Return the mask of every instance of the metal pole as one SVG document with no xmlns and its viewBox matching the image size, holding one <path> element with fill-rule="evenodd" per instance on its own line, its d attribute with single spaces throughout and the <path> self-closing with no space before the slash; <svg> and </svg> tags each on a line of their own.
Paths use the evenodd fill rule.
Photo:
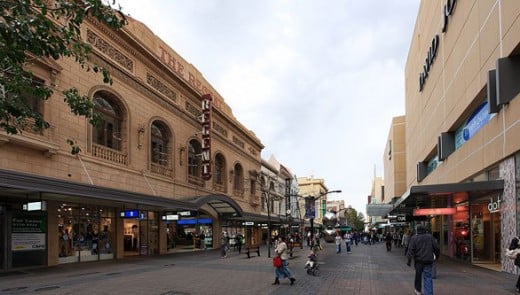
<svg viewBox="0 0 520 295">
<path fill-rule="evenodd" d="M 267 203 L 268 223 L 268 258 L 272 257 L 271 256 L 271 227 L 270 208 L 271 204 L 270 199 L 270 192 L 269 192 L 266 194 L 267 198 Z"/>
</svg>

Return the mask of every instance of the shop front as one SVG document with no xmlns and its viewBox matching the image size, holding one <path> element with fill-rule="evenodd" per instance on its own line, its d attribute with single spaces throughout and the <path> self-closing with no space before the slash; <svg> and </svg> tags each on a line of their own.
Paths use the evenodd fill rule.
<svg viewBox="0 0 520 295">
<path fill-rule="evenodd" d="M 124 210 L 120 212 L 120 216 L 123 222 L 123 246 L 124 256 L 134 256 L 141 255 L 139 256 L 155 255 L 160 252 L 159 245 L 160 238 L 159 227 L 159 215 L 157 211 L 132 209 L 130 210 Z"/>
<path fill-rule="evenodd" d="M 467 183 L 417 186 L 412 187 L 406 199 L 402 199 L 391 213 L 393 215 L 401 214 L 408 215 L 410 219 L 418 220 L 414 223 L 426 223 L 432 234 L 438 241 L 441 248 L 441 254 L 465 262 L 494 269 L 500 269 L 502 244 L 501 239 L 501 227 L 502 223 L 501 208 L 504 182 L 500 180 Z M 418 219 L 424 216 L 423 220 Z"/>
<path fill-rule="evenodd" d="M 114 258 L 115 224 L 115 209 L 110 207 L 93 205 L 86 202 L 84 203 L 79 202 L 77 203 L 59 203 L 55 212 L 57 219 L 56 231 L 57 247 L 55 247 L 58 257 L 59 264 L 90 261 L 107 260 Z"/>
</svg>

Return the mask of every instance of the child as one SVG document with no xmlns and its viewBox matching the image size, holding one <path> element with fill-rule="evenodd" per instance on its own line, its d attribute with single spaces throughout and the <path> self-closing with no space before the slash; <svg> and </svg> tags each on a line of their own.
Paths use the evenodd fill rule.
<svg viewBox="0 0 520 295">
<path fill-rule="evenodd" d="M 314 251 L 311 250 L 310 252 L 310 256 L 309 254 L 308 259 L 305 265 L 305 268 L 313 268 L 317 262 L 317 258 L 314 252 Z"/>
</svg>

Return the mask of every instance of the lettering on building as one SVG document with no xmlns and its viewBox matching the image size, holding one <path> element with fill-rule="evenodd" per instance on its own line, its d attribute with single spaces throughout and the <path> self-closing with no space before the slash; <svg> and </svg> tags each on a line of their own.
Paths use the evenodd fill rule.
<svg viewBox="0 0 520 295">
<path fill-rule="evenodd" d="M 212 95 L 212 104 L 216 107 L 220 109 L 221 105 L 220 99 L 218 99 L 218 95 L 211 90 L 204 81 L 198 78 L 197 75 L 189 71 L 185 66 L 182 60 L 176 57 L 169 49 L 159 46 L 159 55 L 161 59 L 165 64 L 167 66 L 180 77 L 186 81 L 190 85 L 200 93 L 203 95 L 208 94 Z"/>
<path fill-rule="evenodd" d="M 438 34 L 433 37 L 431 44 L 428 50 L 422 72 L 419 75 L 419 91 L 421 92 L 423 89 L 431 68 L 435 60 L 437 53 L 439 45 L 439 36 Z M 442 15 L 443 19 L 442 33 L 446 33 L 449 21 L 449 18 L 453 13 L 457 0 L 447 0 L 444 6 Z"/>
<path fill-rule="evenodd" d="M 202 153 L 201 157 L 202 169 L 202 178 L 208 181 L 211 177 L 211 106 L 212 98 L 211 94 L 206 94 L 202 96 L 202 113 L 201 117 L 202 131 Z"/>
</svg>

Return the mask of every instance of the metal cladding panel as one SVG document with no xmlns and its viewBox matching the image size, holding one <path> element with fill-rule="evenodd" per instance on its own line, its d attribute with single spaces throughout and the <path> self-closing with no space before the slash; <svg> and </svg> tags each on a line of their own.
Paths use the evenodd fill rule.
<svg viewBox="0 0 520 295">
<path fill-rule="evenodd" d="M 496 75 L 497 100 L 498 104 L 506 104 L 514 98 L 520 91 L 520 56 L 515 56 L 511 57 L 501 58 L 497 60 Z"/>
</svg>

